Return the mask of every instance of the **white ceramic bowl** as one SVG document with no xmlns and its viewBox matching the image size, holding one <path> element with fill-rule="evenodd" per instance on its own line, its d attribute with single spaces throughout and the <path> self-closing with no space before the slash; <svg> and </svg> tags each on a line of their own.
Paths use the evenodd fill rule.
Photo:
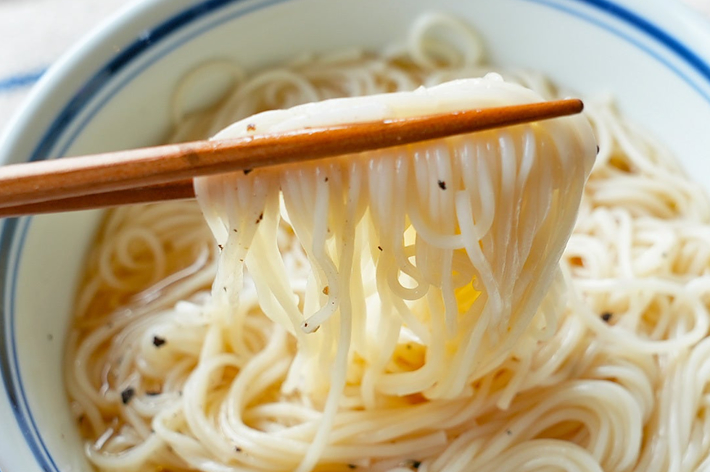
<svg viewBox="0 0 710 472">
<path fill-rule="evenodd" d="M 376 49 L 404 37 L 409 25 L 422 12 L 434 8 L 428 0 L 150 0 L 134 4 L 118 17 L 98 29 L 55 66 L 40 82 L 27 105 L 0 142 L 0 162 L 29 161 L 157 143 L 169 127 L 168 100 L 180 77 L 201 62 L 215 58 L 231 58 L 251 68 L 280 61 L 305 51 L 327 51 L 353 45 Z M 434 7 L 463 17 L 482 33 L 492 62 L 543 70 L 555 80 L 585 95 L 606 92 L 614 93 L 622 110 L 643 125 L 675 151 L 692 175 L 710 187 L 710 134 L 706 129 L 710 121 L 710 25 L 671 0 L 441 0 Z M 61 374 L 63 345 L 82 259 L 100 213 L 88 212 L 4 221 L 0 236 L 0 472 L 70 471 L 90 470 L 67 406 Z"/>
</svg>

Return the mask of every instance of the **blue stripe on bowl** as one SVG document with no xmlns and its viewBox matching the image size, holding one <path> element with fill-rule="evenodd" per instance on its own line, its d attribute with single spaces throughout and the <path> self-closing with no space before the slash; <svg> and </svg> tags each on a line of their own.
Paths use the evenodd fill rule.
<svg viewBox="0 0 710 472">
<path fill-rule="evenodd" d="M 47 159 L 50 153 L 79 114 L 87 111 L 87 105 L 91 104 L 92 108 L 63 146 L 65 151 L 79 133 L 88 120 L 119 90 L 150 64 L 146 64 L 116 85 L 112 80 L 130 64 L 179 30 L 229 5 L 235 4 L 244 0 L 207 0 L 181 12 L 144 34 L 110 61 L 82 86 L 61 111 L 49 127 L 30 157 L 31 161 Z M 59 472 L 37 428 L 35 420 L 29 408 L 20 374 L 14 338 L 15 300 L 17 277 L 22 250 L 31 218 L 5 220 L 0 235 L 0 285 L 3 289 L 0 297 L 0 368 L 10 403 L 19 426 L 42 471 Z M 658 53 L 622 31 L 587 15 L 577 8 L 584 5 L 610 17 L 651 39 L 655 45 L 659 45 L 675 56 L 710 83 L 710 66 L 689 48 L 652 23 L 632 11 L 606 0 L 520 0 L 554 8 L 585 20 L 629 42 L 669 68 L 710 102 L 710 99 L 697 83 Z M 175 48 L 216 25 L 269 5 L 289 0 L 267 0 L 250 8 L 219 19 L 172 44 L 152 60 L 155 61 Z M 107 97 L 95 103 L 90 103 L 100 91 L 110 85 L 115 87 Z"/>
<path fill-rule="evenodd" d="M 11 277 L 7 286 L 6 273 L 4 269 L 0 274 L 0 286 L 7 287 L 9 298 L 3 293 L 2 308 L 5 312 L 5 303 L 7 299 L 7 313 L 9 313 L 9 323 L 5 332 L 5 324 L 4 313 L 0 313 L 0 334 L 2 338 L 0 342 L 0 356 L 3 360 L 1 366 L 5 369 L 5 357 L 11 364 L 11 370 L 7 371 L 10 382 L 5 378 L 6 371 L 2 372 L 9 398 L 22 433 L 38 463 L 44 472 L 60 472 L 42 438 L 29 406 L 20 374 L 19 363 L 14 335 L 15 331 L 15 299 L 17 279 L 22 252 L 26 239 L 26 234 L 29 228 L 31 217 L 30 218 L 12 219 L 7 222 L 10 227 L 6 232 L 4 227 L 0 241 L 1 254 L 8 254 L 7 260 L 8 265 L 12 265 Z M 11 248 L 14 242 L 17 249 L 13 252 L 5 252 L 5 247 Z M 9 346 L 11 355 L 7 356 L 7 345 L 3 345 L 5 340 Z M 4 240 L 7 231 L 9 241 Z M 14 375 L 16 382 L 12 383 Z"/>
<path fill-rule="evenodd" d="M 707 101 L 710 102 L 710 94 L 689 77 L 674 64 L 645 44 L 640 42 L 630 35 L 582 12 L 564 3 L 577 3 L 586 4 L 620 20 L 624 23 L 632 25 L 637 32 L 641 32 L 654 39 L 697 72 L 702 77 L 707 80 L 706 85 L 710 84 L 710 66 L 685 45 L 652 23 L 629 10 L 605 0 L 521 0 L 527 2 L 544 5 L 582 19 L 623 39 L 648 54 L 684 80 L 687 84 Z"/>
<path fill-rule="evenodd" d="M 698 56 L 688 47 L 666 32 L 662 29 L 631 11 L 607 0 L 574 0 L 589 5 L 616 17 L 633 26 L 664 45 L 690 65 L 704 77 L 710 81 L 710 65 L 703 60 Z"/>
</svg>

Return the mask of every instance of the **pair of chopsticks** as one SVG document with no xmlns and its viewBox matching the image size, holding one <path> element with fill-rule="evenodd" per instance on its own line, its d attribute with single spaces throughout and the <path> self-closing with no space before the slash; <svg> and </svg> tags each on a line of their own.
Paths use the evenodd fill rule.
<svg viewBox="0 0 710 472">
<path fill-rule="evenodd" d="M 473 110 L 397 120 L 361 123 L 322 128 L 307 129 L 279 134 L 256 134 L 237 139 L 194 142 L 4 166 L 0 168 L 0 217 L 13 217 L 32 214 L 99 208 L 129 204 L 193 198 L 192 177 L 237 171 L 248 171 L 261 167 L 300 162 L 379 149 L 580 113 L 584 106 L 577 98 L 539 103 Z"/>
</svg>

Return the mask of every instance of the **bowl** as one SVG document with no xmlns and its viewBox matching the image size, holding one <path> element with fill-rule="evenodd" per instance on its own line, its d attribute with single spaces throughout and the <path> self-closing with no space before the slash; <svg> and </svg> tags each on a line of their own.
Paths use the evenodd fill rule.
<svg viewBox="0 0 710 472">
<path fill-rule="evenodd" d="M 170 127 L 170 99 L 181 78 L 196 66 L 212 59 L 232 59 L 251 70 L 284 61 L 306 52 L 324 52 L 355 46 L 377 50 L 404 38 L 408 28 L 419 15 L 434 8 L 428 0 L 151 0 L 137 2 L 97 29 L 58 62 L 42 79 L 0 141 L 0 163 L 32 161 L 160 143 Z M 680 158 L 689 173 L 710 189 L 710 162 L 700 150 L 710 149 L 710 135 L 699 123 L 710 123 L 710 26 L 681 4 L 662 0 L 439 0 L 434 9 L 451 13 L 470 23 L 484 38 L 489 59 L 495 64 L 537 69 L 583 96 L 613 94 L 621 111 L 645 127 Z M 91 471 L 83 455 L 83 446 L 69 410 L 61 374 L 64 343 L 84 256 L 102 212 L 94 211 L 3 220 L 0 234 L 0 468 L 1 472 Z M 197 103 L 213 100 L 215 91 L 205 90 L 190 98 Z"/>
</svg>

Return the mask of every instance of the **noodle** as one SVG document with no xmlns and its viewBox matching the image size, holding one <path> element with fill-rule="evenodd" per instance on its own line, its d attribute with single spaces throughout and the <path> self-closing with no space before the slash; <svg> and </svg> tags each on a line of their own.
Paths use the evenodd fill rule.
<svg viewBox="0 0 710 472">
<path fill-rule="evenodd" d="M 689 182 L 667 151 L 617 116 L 609 102 L 586 102 L 599 144 L 598 159 L 583 189 L 595 152 L 584 119 L 571 118 L 314 163 L 197 180 L 198 205 L 184 202 L 117 209 L 109 214 L 88 261 L 86 279 L 77 301 L 77 316 L 67 347 L 66 383 L 91 462 L 98 470 L 224 471 L 281 470 L 466 471 L 471 470 L 694 471 L 710 463 L 710 421 L 707 414 L 709 298 L 710 208 L 701 187 Z M 212 135 L 235 121 L 221 136 L 408 115 L 434 110 L 539 100 L 539 95 L 490 75 L 483 79 L 437 84 L 484 73 L 482 43 L 467 26 L 447 16 L 432 13 L 417 20 L 406 45 L 394 45 L 380 57 L 353 50 L 321 58 L 303 57 L 290 65 L 250 75 L 223 61 L 205 65 L 235 78 L 234 91 L 216 108 L 175 117 L 174 141 Z M 558 94 L 539 74 L 503 72 L 506 80 L 518 82 L 549 98 Z M 415 90 L 420 84 L 431 88 L 397 94 L 327 102 L 251 116 L 263 111 L 334 98 Z M 200 71 L 191 74 L 176 93 L 177 105 L 199 81 Z"/>
</svg>

